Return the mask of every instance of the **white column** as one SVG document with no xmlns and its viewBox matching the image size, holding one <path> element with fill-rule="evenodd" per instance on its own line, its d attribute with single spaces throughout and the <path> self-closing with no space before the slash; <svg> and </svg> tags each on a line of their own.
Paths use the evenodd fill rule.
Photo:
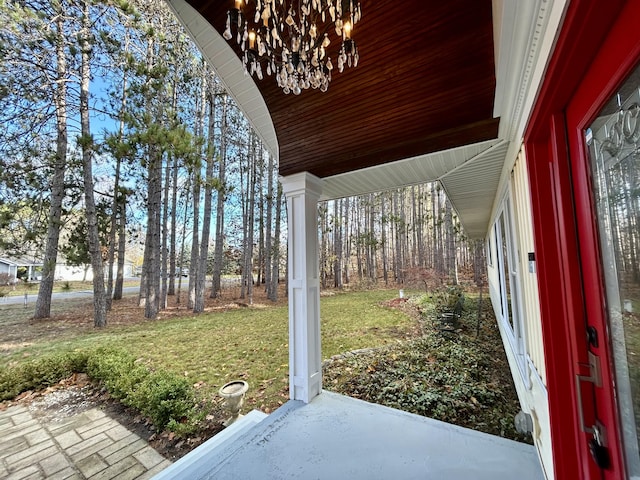
<svg viewBox="0 0 640 480">
<path fill-rule="evenodd" d="M 290 398 L 308 403 L 322 391 L 322 364 L 321 357 L 319 295 L 319 267 L 317 205 L 322 189 L 322 180 L 306 172 L 280 178 L 287 200 L 288 234 L 289 354 Z"/>
</svg>

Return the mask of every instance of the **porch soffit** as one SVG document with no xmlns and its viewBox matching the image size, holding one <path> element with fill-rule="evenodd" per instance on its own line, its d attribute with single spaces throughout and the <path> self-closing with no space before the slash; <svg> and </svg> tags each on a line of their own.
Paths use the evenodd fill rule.
<svg viewBox="0 0 640 480">
<path fill-rule="evenodd" d="M 329 200 L 354 195 L 384 191 L 400 187 L 436 181 L 440 181 L 460 219 L 467 235 L 473 238 L 481 238 L 486 235 L 493 203 L 496 195 L 502 169 L 509 144 L 499 140 L 492 140 L 404 160 L 325 178 L 321 200 Z"/>
<path fill-rule="evenodd" d="M 400 9 L 393 0 L 362 0 L 363 20 L 357 27 L 357 40 L 361 58 L 360 66 L 334 75 L 328 92 L 305 91 L 299 96 L 282 94 L 271 76 L 259 81 L 245 74 L 235 45 L 221 36 L 232 1 L 167 0 L 271 152 L 279 160 L 279 175 L 286 176 L 307 171 L 324 180 L 322 199 L 338 198 L 438 180 L 442 180 L 463 224 L 472 226 L 489 216 L 500 173 L 498 168 L 493 179 L 483 176 L 491 185 L 470 188 L 463 179 L 467 163 L 481 164 L 482 155 L 497 144 L 499 118 L 493 118 L 495 82 L 492 7 L 491 0 L 465 1 L 406 0 Z M 486 224 L 473 227 L 473 235 L 483 235 Z M 464 194 L 475 194 L 473 202 L 465 201 Z M 480 190 L 484 196 L 482 203 L 477 200 Z M 481 180 L 471 177 L 470 183 L 476 184 Z M 487 210 L 481 214 L 479 204 Z M 444 183 L 451 173 L 452 181 Z"/>
<path fill-rule="evenodd" d="M 384 191 L 400 187 L 420 184 L 439 180 L 448 174 L 457 170 L 471 160 L 481 155 L 499 142 L 499 140 L 488 141 L 424 155 L 391 163 L 367 168 L 324 178 L 322 200 L 327 200 L 362 194 Z"/>
<path fill-rule="evenodd" d="M 400 5 L 392 0 L 361 0 L 363 16 L 354 33 L 360 53 L 360 66 L 341 73 L 335 72 L 327 93 L 309 89 L 298 96 L 284 94 L 271 76 L 267 76 L 261 81 L 244 75 L 242 67 L 234 67 L 224 81 L 240 104 L 245 104 L 234 91 L 234 80 L 252 84 L 257 88 L 235 87 L 235 91 L 259 90 L 277 137 L 279 172 L 283 177 L 305 171 L 322 178 L 497 138 L 499 120 L 493 117 L 495 81 L 492 11 L 491 0 L 451 0 L 444 2 L 433 0 L 407 0 Z M 221 65 L 227 67 L 233 59 L 228 51 L 240 52 L 235 42 L 226 42 L 221 36 L 232 0 L 218 1 L 168 0 L 222 77 Z M 201 15 L 196 15 L 185 4 L 191 5 Z M 339 42 L 334 39 L 330 48 L 338 48 Z"/>
<path fill-rule="evenodd" d="M 484 238 L 487 233 L 493 205 L 499 185 L 506 154 L 509 148 L 509 142 L 500 142 L 465 163 L 460 167 L 443 176 L 440 181 L 449 199 L 457 212 L 466 234 L 471 238 Z"/>
</svg>

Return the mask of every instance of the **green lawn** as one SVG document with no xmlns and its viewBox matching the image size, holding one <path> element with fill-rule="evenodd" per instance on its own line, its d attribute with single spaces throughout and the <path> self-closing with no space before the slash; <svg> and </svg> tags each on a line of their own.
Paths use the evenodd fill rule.
<svg viewBox="0 0 640 480">
<path fill-rule="evenodd" d="M 3 353 L 0 362 L 6 365 L 61 351 L 98 346 L 117 346 L 125 349 L 154 368 L 169 370 L 185 376 L 206 396 L 214 396 L 221 385 L 233 379 L 244 379 L 251 385 L 245 407 L 271 410 L 286 400 L 288 393 L 288 310 L 286 306 L 271 307 L 249 307 L 220 312 L 156 321 L 147 321 L 128 327 L 113 326 L 103 330 L 82 329 L 76 334 L 70 329 L 52 339 L 42 335 L 42 322 L 32 326 L 28 320 L 15 320 L 4 328 L 23 329 L 39 329 L 39 334 L 30 341 L 23 341 L 19 344 L 3 345 Z M 352 350 L 389 344 L 410 334 L 415 322 L 402 313 L 380 306 L 381 302 L 397 297 L 397 290 L 379 290 L 339 294 L 321 298 L 323 358 Z M 0 306 L 0 323 L 9 322 L 11 308 Z"/>
</svg>

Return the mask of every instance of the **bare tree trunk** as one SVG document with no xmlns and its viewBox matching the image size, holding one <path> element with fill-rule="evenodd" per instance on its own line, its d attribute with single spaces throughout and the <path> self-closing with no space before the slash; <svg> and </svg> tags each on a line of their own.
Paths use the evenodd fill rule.
<svg viewBox="0 0 640 480">
<path fill-rule="evenodd" d="M 445 198 L 444 202 L 445 202 L 444 226 L 445 246 L 445 260 L 446 272 L 450 283 L 456 285 L 457 283 L 457 270 L 455 236 L 452 209 L 449 201 Z"/>
<path fill-rule="evenodd" d="M 181 294 L 182 280 L 184 272 L 184 267 L 185 247 L 187 232 L 187 225 L 189 209 L 188 207 L 189 203 L 189 199 L 191 188 L 188 180 L 185 189 L 186 194 L 182 233 L 180 252 L 180 255 L 178 265 L 178 270 L 179 272 L 177 289 L 176 296 L 176 304 L 179 305 L 181 301 Z"/>
<path fill-rule="evenodd" d="M 149 226 L 147 226 L 145 237 L 145 242 L 144 246 L 143 259 L 141 271 L 138 304 L 139 307 L 146 307 L 147 298 L 148 292 L 149 274 L 148 263 L 147 263 L 150 256 L 150 241 Z M 149 207 L 147 206 L 147 214 L 149 211 Z M 147 199 L 147 203 L 149 203 L 149 199 Z"/>
<path fill-rule="evenodd" d="M 161 280 L 161 284 L 159 304 L 161 310 L 167 309 L 168 275 L 167 269 L 168 257 L 168 220 L 169 200 L 170 174 L 169 165 L 172 159 L 168 158 L 166 164 L 166 168 L 164 174 L 164 184 L 162 198 L 161 234 L 161 250 L 160 254 L 161 262 L 160 266 Z"/>
<path fill-rule="evenodd" d="M 628 259 L 630 264 L 627 269 L 631 274 L 631 278 L 634 282 L 638 280 L 640 273 L 638 269 L 637 258 L 637 240 L 636 236 L 637 226 L 633 224 L 636 217 L 635 212 L 635 205 L 631 186 L 636 184 L 632 183 L 635 177 L 632 163 L 625 162 L 624 166 L 625 172 L 621 177 L 629 180 L 623 184 L 625 211 L 628 212 L 626 216 L 626 225 L 628 245 Z"/>
<path fill-rule="evenodd" d="M 107 322 L 104 282 L 103 262 L 97 222 L 97 216 L 94 195 L 94 184 L 92 171 L 93 141 L 90 130 L 89 107 L 89 91 L 91 72 L 90 62 L 91 48 L 89 37 L 90 33 L 89 3 L 84 3 L 82 18 L 82 28 L 80 36 L 81 62 L 80 106 L 81 134 L 80 142 L 82 151 L 83 179 L 88 241 L 92 267 L 94 276 L 93 277 L 94 327 L 105 327 Z"/>
<path fill-rule="evenodd" d="M 258 201 L 258 207 L 259 213 L 258 217 L 259 227 L 258 250 L 256 286 L 260 286 L 264 281 L 264 263 L 265 241 L 265 223 L 264 219 L 265 201 Z M 259 181 L 256 181 L 258 190 L 259 198 L 262 198 L 263 193 L 264 167 L 261 154 L 260 156 L 261 160 L 259 164 Z"/>
<path fill-rule="evenodd" d="M 170 229 L 169 252 L 169 281 L 167 295 L 173 296 L 175 294 L 176 264 L 177 222 L 177 208 L 178 160 L 178 156 L 174 154 L 172 170 L 172 188 Z"/>
<path fill-rule="evenodd" d="M 445 269 L 445 264 L 444 260 L 445 254 L 443 228 L 443 213 L 442 194 L 440 188 L 436 186 L 437 206 L 437 217 L 435 217 L 436 233 L 436 269 L 441 278 L 446 274 Z"/>
<path fill-rule="evenodd" d="M 192 310 L 195 306 L 196 288 L 196 280 L 198 269 L 199 254 L 200 250 L 199 235 L 200 202 L 202 178 L 202 172 L 201 157 L 199 156 L 193 168 L 193 176 L 194 180 L 193 187 L 193 227 L 191 251 L 189 277 L 189 291 L 187 307 Z M 202 137 L 204 132 L 204 121 L 207 103 L 206 98 L 206 77 L 203 75 L 201 80 L 200 93 L 195 127 L 196 137 Z"/>
<path fill-rule="evenodd" d="M 118 227 L 118 222 L 120 178 L 121 158 L 117 155 L 114 177 L 114 195 L 112 204 L 112 208 L 110 224 L 108 258 L 107 269 L 107 280 L 106 295 L 105 293 L 107 311 L 111 311 L 113 291 L 113 284 L 114 278 L 113 273 L 115 260 L 116 244 L 116 235 Z"/>
<path fill-rule="evenodd" d="M 126 197 L 124 192 L 121 192 L 121 199 L 118 205 L 119 212 L 118 219 L 118 244 L 117 267 L 117 272 L 113 294 L 113 300 L 118 300 L 122 299 L 123 292 L 124 272 L 125 257 L 126 237 Z"/>
<path fill-rule="evenodd" d="M 424 241 L 425 219 L 424 211 L 425 205 L 425 198 L 423 194 L 423 186 L 417 186 L 417 218 L 415 223 L 416 233 L 416 240 L 417 244 L 416 246 L 418 258 L 417 259 L 417 265 L 421 268 L 426 268 L 425 249 Z"/>
<path fill-rule="evenodd" d="M 343 204 L 341 200 L 334 200 L 334 263 L 333 267 L 334 287 L 340 289 L 343 287 L 342 280 L 342 259 L 343 243 L 342 234 L 342 212 Z"/>
<path fill-rule="evenodd" d="M 240 284 L 240 299 L 246 299 L 247 282 L 246 267 L 247 269 L 248 239 L 248 185 L 250 182 L 249 176 L 250 166 L 250 147 L 247 145 L 247 166 L 243 172 L 242 157 L 240 159 L 240 164 L 239 168 L 240 172 L 239 178 L 240 186 L 240 199 L 242 210 L 243 229 L 242 232 L 242 249 L 240 262 L 240 275 L 241 279 Z M 244 177 L 246 173 L 247 178 Z"/>
<path fill-rule="evenodd" d="M 482 286 L 484 282 L 484 267 L 485 263 L 484 248 L 483 242 L 479 240 L 474 242 L 474 281 L 477 286 Z"/>
<path fill-rule="evenodd" d="M 208 259 L 208 252 L 212 207 L 213 177 L 215 158 L 214 140 L 215 116 L 215 96 L 213 92 L 209 92 L 207 96 L 209 111 L 208 140 L 207 156 L 206 157 L 207 164 L 205 178 L 205 186 L 203 220 L 202 233 L 200 246 L 199 261 L 196 266 L 195 289 L 195 300 L 193 310 L 194 313 L 199 313 L 204 311 L 206 278 Z"/>
<path fill-rule="evenodd" d="M 250 146 L 251 150 L 250 157 L 251 161 L 248 186 L 249 190 L 248 206 L 247 211 L 247 222 L 246 226 L 247 230 L 245 248 L 245 270 L 244 268 L 246 282 L 248 301 L 249 305 L 253 305 L 253 245 L 255 214 L 256 166 L 257 162 L 256 141 L 255 135 L 252 131 L 251 135 Z"/>
<path fill-rule="evenodd" d="M 195 279 L 197 270 L 199 251 L 199 232 L 200 224 L 199 219 L 200 215 L 201 177 L 199 160 L 194 168 L 193 177 L 193 226 L 189 274 L 188 291 L 187 308 L 193 309 L 195 304 L 195 294 L 196 286 Z"/>
<path fill-rule="evenodd" d="M 328 242 L 327 238 L 328 228 L 328 207 L 326 202 L 318 206 L 318 211 L 319 215 L 320 235 L 320 256 L 319 263 L 321 288 L 326 289 L 328 284 L 327 279 L 327 261 Z"/>
<path fill-rule="evenodd" d="M 227 124 L 227 111 L 228 97 L 225 92 L 222 96 L 222 100 L 220 149 L 221 147 L 220 162 L 218 172 L 218 191 L 216 209 L 216 225 L 214 255 L 214 269 L 212 277 L 212 284 L 211 297 L 216 298 L 220 296 L 221 292 L 221 283 L 223 256 L 224 240 L 224 209 L 227 189 L 226 184 L 226 146 Z"/>
<path fill-rule="evenodd" d="M 400 284 L 404 284 L 404 275 L 405 261 L 403 253 L 404 239 L 405 234 L 404 229 L 403 208 L 401 204 L 401 200 L 402 192 L 395 191 L 393 205 L 394 210 L 395 228 L 396 228 L 395 235 L 396 261 L 396 282 Z"/>
<path fill-rule="evenodd" d="M 401 276 L 403 285 L 406 280 L 406 271 L 411 266 L 412 262 L 410 258 L 411 253 L 409 243 L 410 235 L 407 218 L 408 206 L 406 205 L 408 189 L 403 189 L 400 193 L 400 212 L 401 238 L 401 252 L 402 260 L 401 265 L 402 271 Z"/>
<path fill-rule="evenodd" d="M 389 223 L 387 218 L 387 214 L 385 208 L 386 205 L 385 198 L 382 198 L 381 203 L 381 243 L 382 255 L 383 277 L 386 286 L 388 286 L 388 269 L 387 246 L 387 237 L 386 230 Z"/>
<path fill-rule="evenodd" d="M 273 248 L 273 255 L 272 278 L 271 282 L 273 286 L 272 289 L 272 293 L 269 297 L 269 299 L 275 302 L 278 298 L 279 269 L 280 267 L 280 244 L 281 222 L 282 212 L 283 196 L 282 187 L 278 181 L 277 191 L 275 219 L 275 226 Z"/>
<path fill-rule="evenodd" d="M 161 243 L 160 239 L 161 225 L 162 181 L 162 155 L 157 146 L 149 146 L 148 163 L 148 174 L 149 178 L 148 187 L 148 220 L 146 242 L 148 242 L 148 250 L 145 244 L 145 251 L 148 255 L 144 262 L 147 266 L 147 271 L 145 313 L 145 318 L 150 319 L 157 318 L 160 306 L 160 253 Z"/>
<path fill-rule="evenodd" d="M 411 236 L 411 244 L 410 246 L 412 254 L 411 264 L 413 268 L 421 267 L 420 237 L 421 235 L 421 219 L 420 210 L 421 206 L 420 195 L 420 186 L 412 186 L 410 192 L 411 197 L 412 213 L 410 226 Z"/>
<path fill-rule="evenodd" d="M 361 283 L 363 280 L 363 271 L 364 273 L 362 257 L 363 259 L 363 246 L 365 240 L 363 237 L 361 226 L 361 215 L 356 215 L 356 256 L 358 276 L 358 279 Z M 364 197 L 360 196 L 357 200 L 357 208 L 359 209 L 363 207 Z"/>
<path fill-rule="evenodd" d="M 370 221 L 371 209 L 372 208 L 371 201 L 371 194 L 368 194 L 364 203 L 363 220 L 365 235 L 365 268 L 368 279 L 371 280 L 372 278 L 372 273 L 373 263 L 371 258 L 372 252 L 371 244 L 373 239 L 373 233 L 371 229 Z"/>
<path fill-rule="evenodd" d="M 43 261 L 42 276 L 35 308 L 34 319 L 50 318 L 51 301 L 57 257 L 62 213 L 62 205 L 65 194 L 64 176 L 66 171 L 68 138 L 67 125 L 67 70 L 65 36 L 62 6 L 58 4 L 57 11 L 55 39 L 56 63 L 56 90 L 54 98 L 56 121 L 56 154 L 53 166 L 53 174 L 51 184 L 51 193 L 46 244 Z"/>
<path fill-rule="evenodd" d="M 369 278 L 373 283 L 377 283 L 377 246 L 375 230 L 375 194 L 369 194 L 369 211 L 368 220 L 369 224 L 368 231 L 369 229 L 368 242 L 368 253 L 367 257 L 368 261 Z"/>
<path fill-rule="evenodd" d="M 268 299 L 272 299 L 273 293 L 272 260 L 274 253 L 272 250 L 273 246 L 272 241 L 272 222 L 274 202 L 274 184 L 273 180 L 274 172 L 274 165 L 273 156 L 269 154 L 267 169 L 267 182 L 266 205 L 265 234 L 265 256 L 264 260 L 265 272 L 265 291 Z"/>
</svg>

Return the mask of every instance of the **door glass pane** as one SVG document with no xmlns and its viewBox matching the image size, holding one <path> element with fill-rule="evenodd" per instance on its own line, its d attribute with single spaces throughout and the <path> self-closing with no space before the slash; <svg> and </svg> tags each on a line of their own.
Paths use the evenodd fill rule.
<svg viewBox="0 0 640 480">
<path fill-rule="evenodd" d="M 610 334 L 616 372 L 616 385 L 626 457 L 629 472 L 633 477 L 640 476 L 640 459 L 638 453 L 638 445 L 640 418 L 640 120 L 639 71 L 637 70 L 614 95 L 585 132 L 585 138 L 588 148 L 602 256 Z"/>
</svg>

